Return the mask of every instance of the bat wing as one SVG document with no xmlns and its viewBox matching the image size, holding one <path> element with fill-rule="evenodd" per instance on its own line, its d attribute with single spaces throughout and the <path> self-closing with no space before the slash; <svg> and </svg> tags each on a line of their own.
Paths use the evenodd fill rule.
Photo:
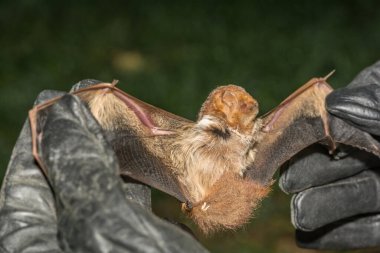
<svg viewBox="0 0 380 253">
<path fill-rule="evenodd" d="M 77 90 L 71 94 L 77 95 L 88 104 L 91 110 L 91 100 L 97 101 L 97 108 L 101 107 L 100 103 L 104 102 L 107 110 L 107 117 L 112 114 L 112 117 L 106 119 L 109 124 L 120 124 L 120 119 L 124 118 L 122 126 L 104 128 L 105 136 L 111 144 L 118 158 L 120 166 L 120 175 L 128 177 L 158 189 L 176 198 L 182 202 L 186 202 L 186 192 L 177 178 L 168 158 L 169 154 L 165 153 L 165 145 L 173 139 L 180 131 L 184 125 L 193 124 L 188 120 L 146 103 L 116 88 L 114 84 L 101 83 L 96 85 Z M 33 146 L 33 154 L 45 175 L 46 171 L 38 153 L 38 138 L 42 133 L 45 115 L 48 111 L 46 108 L 60 100 L 60 96 L 45 103 L 33 108 L 29 113 L 32 132 Z M 119 115 L 114 106 L 110 106 L 110 100 L 104 101 L 98 99 L 102 95 L 111 93 L 115 96 L 111 100 L 120 101 L 126 105 L 125 110 L 134 117 L 125 118 L 129 114 Z M 103 128 L 102 120 L 97 119 Z"/>
<path fill-rule="evenodd" d="M 175 170 L 171 163 L 170 154 L 167 150 L 167 148 L 176 136 L 181 133 L 184 127 L 193 124 L 191 121 L 144 102 L 118 89 L 113 89 L 113 94 L 125 104 L 136 116 L 138 120 L 128 119 L 123 127 L 107 134 L 119 160 L 120 168 L 120 175 L 127 176 L 164 192 L 176 198 L 183 203 L 188 199 L 186 190 L 179 181 L 175 174 Z"/>
<path fill-rule="evenodd" d="M 158 156 L 156 152 L 152 152 L 143 141 L 140 137 L 131 135 L 125 128 L 123 131 L 115 134 L 107 135 L 112 136 L 110 142 L 114 149 L 119 160 L 120 170 L 120 175 L 129 177 L 166 193 L 176 198 L 183 203 L 188 199 L 185 191 L 174 172 L 175 170 L 171 168 L 162 156 Z M 166 138 L 164 135 L 159 138 L 162 139 Z M 155 146 L 159 149 L 164 147 L 159 147 Z"/>
<path fill-rule="evenodd" d="M 335 150 L 337 144 L 341 143 L 363 149 L 380 157 L 380 145 L 371 135 L 353 127 L 336 117 L 328 113 L 325 108 L 325 98 L 333 90 L 326 82 L 326 78 L 314 78 L 296 91 L 272 111 L 262 117 L 263 122 L 262 137 L 256 146 L 257 152 L 254 162 L 247 169 L 246 176 L 262 184 L 270 184 L 275 171 L 285 162 L 301 150 L 314 143 L 320 142 L 329 146 L 330 153 Z"/>
</svg>

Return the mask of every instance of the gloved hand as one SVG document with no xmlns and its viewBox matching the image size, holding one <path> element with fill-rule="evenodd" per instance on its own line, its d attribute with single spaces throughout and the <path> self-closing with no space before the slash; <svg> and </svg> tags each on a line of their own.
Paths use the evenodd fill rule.
<svg viewBox="0 0 380 253">
<path fill-rule="evenodd" d="M 109 143 L 107 143 L 100 127 L 87 108 L 78 98 L 72 95 L 66 95 L 60 100 L 44 112 L 44 124 L 41 129 L 43 133 L 39 141 L 39 152 L 47 171 L 46 179 L 34 162 L 31 152 L 30 128 L 27 121 L 15 147 L 3 184 L 0 199 L 0 252 L 155 252 L 207 252 L 204 248 L 188 233 L 156 216 L 149 209 L 147 186 L 122 182 L 118 174 L 119 169 L 117 159 Z M 44 92 L 40 97 L 39 102 L 57 95 L 57 92 Z M 80 83 L 77 87 L 88 84 L 97 83 L 90 81 Z"/>
<path fill-rule="evenodd" d="M 296 240 L 299 247 L 321 249 L 350 249 L 380 246 L 380 159 L 362 151 L 347 147 L 343 147 L 336 155 L 335 159 L 328 154 L 325 148 L 315 145 L 300 153 L 288 163 L 288 167 L 281 174 L 279 185 L 284 192 L 294 194 L 291 201 L 291 214 L 292 222 L 296 229 Z M 336 90 L 326 98 L 327 111 L 357 127 L 375 136 L 380 136 L 380 61 L 361 72 L 346 88 Z"/>
</svg>

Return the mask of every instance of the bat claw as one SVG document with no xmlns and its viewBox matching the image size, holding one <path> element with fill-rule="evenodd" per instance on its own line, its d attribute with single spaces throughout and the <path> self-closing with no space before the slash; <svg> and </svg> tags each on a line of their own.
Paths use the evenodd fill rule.
<svg viewBox="0 0 380 253">
<path fill-rule="evenodd" d="M 333 70 L 324 77 L 322 79 L 325 81 L 334 74 L 336 70 L 335 69 Z"/>
<path fill-rule="evenodd" d="M 331 136 L 330 134 L 330 130 L 327 128 L 326 130 L 325 128 L 326 136 L 326 143 L 328 147 L 328 151 L 330 155 L 334 155 L 337 148 L 337 146 L 335 142 Z"/>
<path fill-rule="evenodd" d="M 120 80 L 114 79 L 111 84 L 113 88 L 114 87 L 115 87 L 119 81 Z"/>
<path fill-rule="evenodd" d="M 210 205 L 207 204 L 207 202 L 204 202 L 201 208 L 202 211 L 207 211 L 210 206 Z"/>
<path fill-rule="evenodd" d="M 188 212 L 192 212 L 191 211 L 193 208 L 193 204 L 188 200 L 186 200 L 186 202 L 182 204 L 182 208 Z"/>
</svg>

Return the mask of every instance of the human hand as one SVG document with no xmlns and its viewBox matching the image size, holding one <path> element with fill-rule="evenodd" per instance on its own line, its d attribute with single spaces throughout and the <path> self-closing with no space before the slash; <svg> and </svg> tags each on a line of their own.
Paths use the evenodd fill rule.
<svg viewBox="0 0 380 253">
<path fill-rule="evenodd" d="M 349 249 L 379 246 L 380 242 L 380 191 L 380 174 L 377 168 L 380 167 L 379 159 L 363 151 L 354 150 L 348 147 L 343 147 L 341 151 L 336 154 L 340 159 L 333 159 L 321 146 L 313 146 L 294 157 L 288 164 L 288 168 L 281 175 L 279 184 L 283 191 L 294 194 L 291 203 L 292 222 L 296 229 L 296 241 L 300 247 L 322 249 Z M 376 136 L 380 136 L 380 61 L 364 70 L 345 88 L 336 90 L 328 96 L 326 102 L 328 111 L 336 116 L 361 129 Z"/>
</svg>

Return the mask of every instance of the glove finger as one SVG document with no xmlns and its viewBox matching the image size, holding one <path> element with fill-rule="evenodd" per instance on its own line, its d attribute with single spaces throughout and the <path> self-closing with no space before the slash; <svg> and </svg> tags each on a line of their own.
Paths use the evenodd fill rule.
<svg viewBox="0 0 380 253">
<path fill-rule="evenodd" d="M 355 218 L 338 222 L 311 232 L 306 232 L 298 230 L 296 232 L 296 241 L 298 246 L 302 248 L 332 250 L 343 250 L 363 248 L 380 246 L 380 214 L 373 215 Z"/>
<path fill-rule="evenodd" d="M 90 112 L 82 103 L 78 98 L 71 95 L 65 95 L 55 104 L 43 111 L 46 115 L 46 119 L 42 128 L 42 140 L 39 144 L 39 151 L 48 168 L 52 168 L 60 166 L 70 159 L 80 159 L 85 162 L 84 156 L 94 156 L 108 162 L 112 161 L 112 165 L 106 167 L 114 168 L 117 172 L 116 158 L 109 144 L 107 143 L 100 127 Z M 66 141 L 56 142 L 58 138 Z M 72 145 L 77 142 L 81 143 L 81 145 Z M 51 173 L 59 172 L 53 169 Z M 96 137 L 96 142 L 92 139 Z M 102 156 L 98 157 L 99 152 Z"/>
<path fill-rule="evenodd" d="M 49 186 L 41 172 L 34 161 L 31 148 L 32 142 L 29 121 L 27 120 L 22 129 L 12 152 L 7 171 L 2 183 L 2 189 L 0 193 L 0 246 L 1 252 L 24 252 L 28 251 L 49 252 L 61 252 L 57 238 L 56 211 L 54 204 L 54 197 Z M 48 91 L 46 90 L 40 93 L 34 104 L 39 104 L 58 95 L 62 95 L 62 93 L 57 91 Z"/>
<path fill-rule="evenodd" d="M 79 82 L 74 85 L 73 86 L 70 91 L 70 92 L 74 92 L 80 89 L 95 85 L 103 82 L 98 80 L 92 79 L 85 79 Z"/>
<path fill-rule="evenodd" d="M 376 84 L 380 84 L 380 61 L 377 61 L 377 62 L 361 71 L 348 86 L 349 87 L 351 88 L 356 87 L 365 86 L 369 84 L 375 83 Z"/>
<path fill-rule="evenodd" d="M 365 169 L 377 166 L 380 162 L 378 158 L 366 152 L 362 151 L 356 149 L 344 158 L 337 160 L 327 153 L 327 149 L 320 145 L 315 145 L 306 149 L 295 156 L 286 164 L 288 168 L 283 168 L 280 176 L 279 185 L 282 190 L 287 193 L 294 193 L 302 191 L 311 187 L 325 184 L 354 175 Z"/>
<path fill-rule="evenodd" d="M 380 85 L 375 84 L 371 84 L 362 87 L 338 89 L 330 94 L 326 99 L 327 110 L 331 113 L 364 131 L 368 132 L 375 135 L 380 135 Z"/>
<path fill-rule="evenodd" d="M 380 212 L 380 201 L 377 194 L 380 190 L 380 175 L 373 171 L 367 170 L 355 176 L 326 185 L 321 186 L 308 189 L 293 196 L 291 203 L 291 216 L 293 225 L 298 229 L 305 231 L 311 231 L 339 220 L 361 214 Z"/>
</svg>

